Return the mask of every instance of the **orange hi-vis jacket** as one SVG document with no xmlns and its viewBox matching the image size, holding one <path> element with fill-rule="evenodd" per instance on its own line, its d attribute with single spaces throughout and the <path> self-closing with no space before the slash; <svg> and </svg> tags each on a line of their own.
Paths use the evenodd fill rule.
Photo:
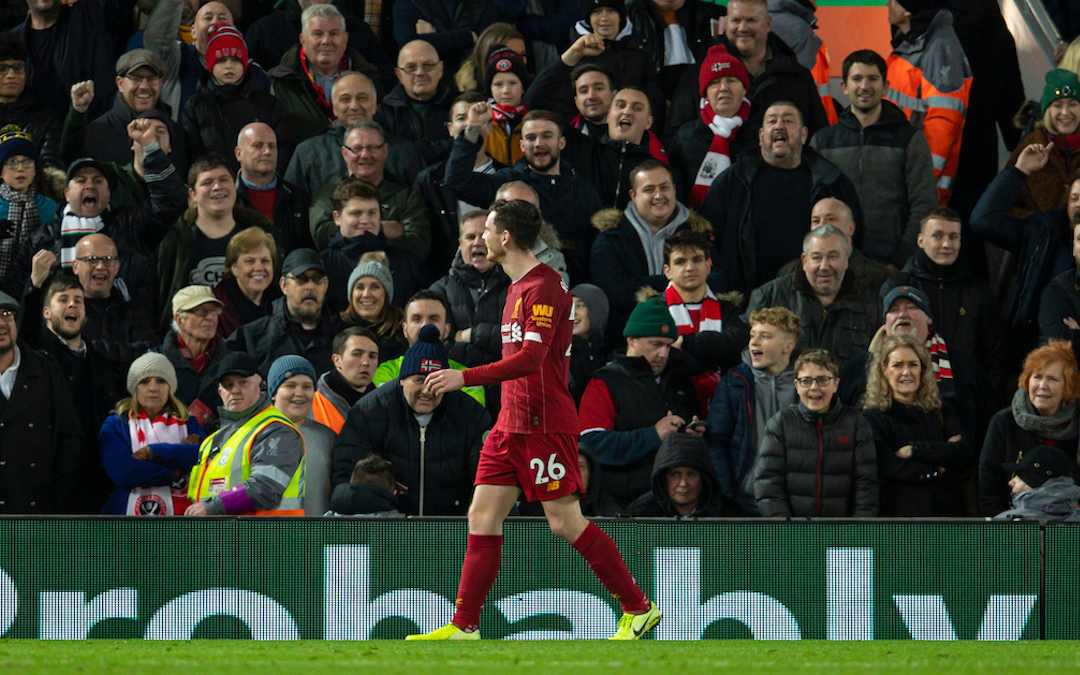
<svg viewBox="0 0 1080 675">
<path fill-rule="evenodd" d="M 895 47 L 887 60 L 888 89 L 884 96 L 903 110 L 912 124 L 923 131 L 931 151 L 939 202 L 943 206 L 948 203 L 957 169 L 963 130 L 972 81 L 971 70 L 960 42 L 953 29 L 952 13 L 943 9 L 936 14 L 923 34 L 912 40 L 906 40 Z"/>
<path fill-rule="evenodd" d="M 825 110 L 829 125 L 837 124 L 838 120 L 837 109 L 830 91 L 830 78 L 829 74 L 830 60 L 826 46 L 822 44 L 817 52 L 814 67 L 810 70 L 814 80 L 817 85 L 822 104 Z"/>
</svg>

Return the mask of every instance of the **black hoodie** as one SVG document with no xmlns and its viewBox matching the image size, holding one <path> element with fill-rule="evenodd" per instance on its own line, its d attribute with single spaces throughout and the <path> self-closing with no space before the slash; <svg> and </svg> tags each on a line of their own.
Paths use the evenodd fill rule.
<svg viewBox="0 0 1080 675">
<path fill-rule="evenodd" d="M 710 457 L 708 447 L 704 439 L 691 434 L 676 432 L 668 435 L 661 444 L 653 464 L 651 491 L 634 500 L 628 508 L 629 515 L 641 517 L 658 516 L 680 516 L 676 506 L 669 500 L 666 479 L 666 471 L 679 467 L 688 467 L 697 471 L 701 479 L 701 489 L 694 512 L 685 517 L 718 517 L 722 515 L 732 515 L 736 508 L 733 504 L 725 503 Z"/>
</svg>

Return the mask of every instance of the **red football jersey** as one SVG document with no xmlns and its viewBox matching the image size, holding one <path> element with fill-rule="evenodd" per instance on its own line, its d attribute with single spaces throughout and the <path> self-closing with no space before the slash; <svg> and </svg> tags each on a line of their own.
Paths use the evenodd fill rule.
<svg viewBox="0 0 1080 675">
<path fill-rule="evenodd" d="M 570 351 L 572 337 L 574 304 L 568 288 L 558 273 L 545 264 L 539 264 L 509 286 L 501 325 L 502 355 L 504 359 L 520 351 L 527 340 L 539 342 L 549 347 L 549 352 L 538 372 L 528 376 L 503 382 L 501 386 L 501 410 L 495 428 L 509 433 L 528 434 L 575 433 L 578 429 L 577 410 L 568 390 Z"/>
</svg>

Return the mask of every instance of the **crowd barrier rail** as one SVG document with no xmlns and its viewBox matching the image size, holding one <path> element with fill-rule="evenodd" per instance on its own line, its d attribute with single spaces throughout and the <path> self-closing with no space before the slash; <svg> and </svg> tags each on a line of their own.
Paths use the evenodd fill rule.
<svg viewBox="0 0 1080 675">
<path fill-rule="evenodd" d="M 90 638 L 169 640 L 219 638 L 267 640 L 396 638 L 437 627 L 450 620 L 466 541 L 465 519 L 0 517 L 0 635 L 11 638 L 80 640 Z M 601 519 L 596 522 L 616 540 L 634 577 L 665 614 L 655 639 L 686 640 L 727 638 L 863 640 L 880 639 L 953 640 L 1079 639 L 1080 526 L 974 520 L 855 519 L 851 520 L 714 520 L 682 521 Z M 486 639 L 599 639 L 614 633 L 620 609 L 570 546 L 552 536 L 542 518 L 507 521 L 501 573 L 486 604 L 480 627 Z"/>
</svg>

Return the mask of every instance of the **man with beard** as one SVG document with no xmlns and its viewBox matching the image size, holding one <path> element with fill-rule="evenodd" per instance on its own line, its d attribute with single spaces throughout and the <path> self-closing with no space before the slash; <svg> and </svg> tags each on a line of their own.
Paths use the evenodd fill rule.
<svg viewBox="0 0 1080 675">
<path fill-rule="evenodd" d="M 747 154 L 715 180 L 706 195 L 701 211 L 717 230 L 716 247 L 720 254 L 714 264 L 725 271 L 729 288 L 745 294 L 775 278 L 780 267 L 800 254 L 799 249 L 813 205 L 825 197 L 835 197 L 850 206 L 857 224 L 862 224 L 862 213 L 852 182 L 835 166 L 805 146 L 808 131 L 799 108 L 793 103 L 781 101 L 771 104 L 764 113 L 763 124 L 758 133 L 761 154 Z"/>
<path fill-rule="evenodd" d="M 84 471 L 90 460 L 84 453 L 83 433 L 61 369 L 51 358 L 19 342 L 16 314 L 20 305 L 12 298 L 0 291 L 0 514 L 58 514 L 93 513 L 93 506 L 84 496 L 88 476 Z"/>
<path fill-rule="evenodd" d="M 84 505 L 88 513 L 99 512 L 114 487 L 98 457 L 98 434 L 113 405 L 124 395 L 116 374 L 124 371 L 81 335 L 87 317 L 84 293 L 78 278 L 70 275 L 62 275 L 49 282 L 46 291 L 27 294 L 24 298 L 22 339 L 28 345 L 52 357 L 60 366 L 66 377 L 67 392 L 74 404 L 81 426 L 84 440 L 83 491 Z M 51 252 L 36 257 L 31 279 L 38 282 L 49 272 Z"/>
<path fill-rule="evenodd" d="M 825 349 L 842 365 L 865 352 L 879 325 L 880 304 L 874 291 L 856 284 L 853 276 L 847 273 L 850 247 L 843 232 L 833 225 L 822 225 L 803 236 L 802 267 L 793 274 L 781 277 L 754 290 L 748 303 L 747 314 L 766 307 L 786 307 L 798 316 L 803 327 L 803 333 L 797 345 L 798 350 Z"/>
<path fill-rule="evenodd" d="M 334 368 L 332 357 L 334 338 L 344 326 L 342 321 L 324 306 L 328 283 L 325 267 L 318 253 L 311 249 L 297 249 L 287 256 L 282 265 L 280 286 L 284 296 L 273 301 L 271 315 L 240 327 L 226 342 L 230 350 L 246 352 L 254 357 L 259 364 L 260 372 L 267 372 L 271 364 L 280 356 L 291 354 L 301 355 L 310 361 L 320 376 Z"/>
<path fill-rule="evenodd" d="M 115 243 L 103 234 L 91 234 L 83 237 L 76 243 L 72 271 L 78 279 L 84 296 L 85 321 L 80 328 L 80 335 L 99 352 L 115 362 L 120 371 L 125 373 L 132 360 L 160 342 L 153 310 L 153 298 L 146 288 L 131 287 L 118 275 L 123 266 Z M 52 251 L 42 249 L 34 255 L 30 283 L 22 299 L 26 308 L 46 306 L 44 296 L 50 271 L 57 259 Z"/>
<path fill-rule="evenodd" d="M 349 176 L 359 178 L 375 186 L 379 191 L 382 205 L 381 230 L 390 245 L 407 250 L 423 263 L 430 252 L 431 234 L 426 206 L 421 195 L 386 174 L 389 141 L 385 130 L 376 122 L 361 119 L 349 129 L 338 152 L 344 158 Z M 314 197 L 310 213 L 311 228 L 318 248 L 325 248 L 331 237 L 338 229 L 333 218 L 333 196 L 342 178 L 321 187 Z"/>
<path fill-rule="evenodd" d="M 539 110 L 527 112 L 522 123 L 521 149 L 524 156 L 513 166 L 488 175 L 472 171 L 477 151 L 482 144 L 481 129 L 491 116 L 489 104 L 482 102 L 470 107 L 467 126 L 455 140 L 446 169 L 445 184 L 458 198 L 471 204 L 491 204 L 502 183 L 518 180 L 525 182 L 537 192 L 544 219 L 553 225 L 561 240 L 572 283 L 587 279 L 589 250 L 594 236 L 590 223 L 591 216 L 602 208 L 600 197 L 595 187 L 575 172 L 569 164 L 559 160 L 566 143 L 562 128 L 562 120 L 550 112 Z"/>
</svg>

